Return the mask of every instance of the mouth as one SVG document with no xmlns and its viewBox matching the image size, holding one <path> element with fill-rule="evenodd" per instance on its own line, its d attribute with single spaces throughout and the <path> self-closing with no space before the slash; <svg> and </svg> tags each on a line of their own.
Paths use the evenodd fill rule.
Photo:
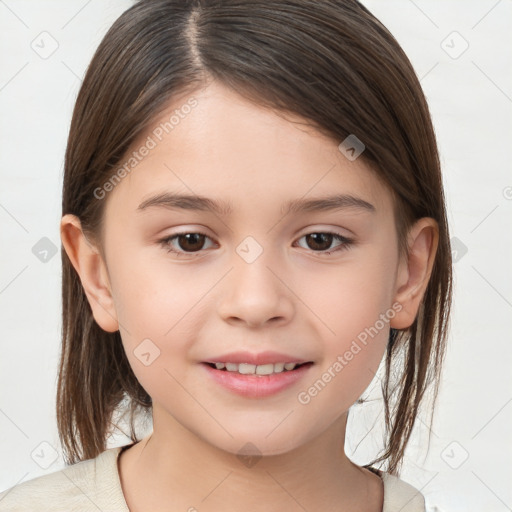
<svg viewBox="0 0 512 512">
<path fill-rule="evenodd" d="M 289 362 L 265 362 L 265 364 L 241 363 L 233 362 L 207 361 L 200 364 L 206 371 L 206 375 L 215 383 L 230 392 L 247 398 L 260 399 L 279 394 L 287 389 L 291 389 L 304 380 L 309 373 L 309 368 L 315 363 L 311 361 Z"/>
<path fill-rule="evenodd" d="M 270 376 L 277 374 L 297 371 L 300 368 L 306 366 L 310 366 L 314 363 L 312 361 L 299 363 L 293 362 L 282 362 L 262 364 L 258 365 L 247 363 L 217 362 L 205 362 L 206 365 L 215 370 L 223 372 L 228 372 L 237 373 L 241 375 Z"/>
</svg>

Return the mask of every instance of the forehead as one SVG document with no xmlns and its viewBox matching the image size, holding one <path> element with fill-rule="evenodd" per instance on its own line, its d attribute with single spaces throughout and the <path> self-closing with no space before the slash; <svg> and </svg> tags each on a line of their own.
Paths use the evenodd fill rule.
<svg viewBox="0 0 512 512">
<path fill-rule="evenodd" d="M 375 173 L 359 158 L 350 162 L 338 148 L 339 142 L 320 133 L 299 117 L 275 112 L 252 103 L 223 86 L 213 83 L 201 90 L 174 98 L 135 142 L 120 163 L 128 172 L 109 194 L 107 209 L 135 211 L 143 201 L 159 192 L 168 191 L 206 196 L 220 201 L 234 213 L 240 208 L 257 204 L 260 208 L 267 205 L 282 209 L 282 204 L 296 199 L 336 193 L 354 195 L 373 204 L 380 210 L 390 208 L 390 194 Z"/>
</svg>

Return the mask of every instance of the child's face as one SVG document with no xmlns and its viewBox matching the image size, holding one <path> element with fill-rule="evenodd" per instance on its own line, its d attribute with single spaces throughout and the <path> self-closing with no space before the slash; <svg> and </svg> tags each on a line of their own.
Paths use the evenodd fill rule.
<svg viewBox="0 0 512 512">
<path fill-rule="evenodd" d="M 179 424 L 213 445 L 235 453 L 248 441 L 264 454 L 282 453 L 306 443 L 327 430 L 339 428 L 339 422 L 372 380 L 384 352 L 393 320 L 400 306 L 395 303 L 402 273 L 391 194 L 360 158 L 350 162 L 338 149 L 336 142 L 246 101 L 216 84 L 193 95 L 198 104 L 183 115 L 168 134 L 156 129 L 191 97 L 187 95 L 174 102 L 132 149 L 137 152 L 146 143 L 147 154 L 106 198 L 104 247 L 114 307 L 124 347 L 137 378 L 154 400 L 154 432 L 175 432 Z M 305 361 L 314 363 L 284 375 L 242 377 L 209 368 L 206 362 L 226 360 L 226 354 L 246 352 L 256 356 L 269 351 L 280 353 L 271 362 Z M 154 206 L 138 207 L 148 199 L 168 193 L 200 196 L 231 205 L 232 212 L 224 215 L 198 210 Z M 336 209 L 284 213 L 289 201 L 304 201 L 336 194 L 350 196 L 366 202 Z M 167 251 L 161 240 L 176 234 L 202 232 L 208 237 L 182 237 L 167 243 L 181 255 Z M 345 243 L 334 237 L 313 234 L 332 232 L 353 241 Z"/>
</svg>

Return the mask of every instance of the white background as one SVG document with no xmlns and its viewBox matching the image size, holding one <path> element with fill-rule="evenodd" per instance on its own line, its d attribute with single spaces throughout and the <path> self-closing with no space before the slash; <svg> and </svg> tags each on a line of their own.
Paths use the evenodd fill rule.
<svg viewBox="0 0 512 512">
<path fill-rule="evenodd" d="M 456 237 L 455 292 L 451 334 L 441 392 L 428 446 L 428 414 L 421 414 L 401 477 L 423 491 L 429 511 L 512 511 L 511 469 L 512 442 L 512 282 L 510 266 L 512 259 L 512 177 L 510 161 L 512 134 L 512 49 L 511 40 L 512 0 L 449 1 L 419 0 L 364 0 L 364 4 L 388 27 L 411 59 L 429 102 L 439 143 L 452 237 Z M 48 1 L 0 0 L 0 131 L 0 210 L 1 240 L 0 263 L 0 492 L 18 483 L 64 468 L 57 433 L 54 406 L 57 365 L 60 346 L 60 249 L 59 226 L 64 151 L 73 104 L 88 62 L 108 27 L 131 3 L 125 0 L 56 0 Z M 373 420 L 371 406 L 353 407 L 347 442 L 348 453 L 364 438 L 352 458 L 366 464 L 379 437 L 377 430 L 363 438 Z M 42 263 L 31 250 L 45 236 L 57 247 L 57 253 Z M 53 446 L 59 458 L 47 468 L 40 467 L 31 456 L 34 450 L 51 455 Z M 32 49 L 43 37 L 47 52 L 54 39 L 59 45 L 46 60 Z M 111 440 L 112 447 L 128 442 L 122 435 Z"/>
</svg>

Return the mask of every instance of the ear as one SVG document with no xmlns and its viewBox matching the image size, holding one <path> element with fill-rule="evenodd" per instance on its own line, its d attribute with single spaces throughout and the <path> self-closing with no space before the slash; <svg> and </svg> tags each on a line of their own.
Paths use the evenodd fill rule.
<svg viewBox="0 0 512 512">
<path fill-rule="evenodd" d="M 75 215 L 67 214 L 62 217 L 60 227 L 61 239 L 65 250 L 72 264 L 79 276 L 96 322 L 102 329 L 108 332 L 116 332 L 119 328 L 118 321 L 110 286 L 106 265 L 97 248 L 92 245 L 83 233 L 80 220 Z"/>
<path fill-rule="evenodd" d="M 423 297 L 429 281 L 435 259 L 439 238 L 438 224 L 434 219 L 425 217 L 418 220 L 410 229 L 408 235 L 408 253 L 401 258 L 398 269 L 394 301 L 400 304 L 402 308 L 389 323 L 391 327 L 397 329 L 406 329 L 412 325 L 417 315 Z"/>
</svg>

